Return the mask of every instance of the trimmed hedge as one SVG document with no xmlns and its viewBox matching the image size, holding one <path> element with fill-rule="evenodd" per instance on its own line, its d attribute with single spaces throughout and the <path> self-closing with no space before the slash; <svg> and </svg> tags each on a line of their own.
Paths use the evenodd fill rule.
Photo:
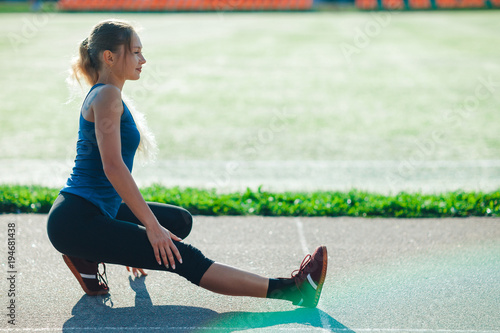
<svg viewBox="0 0 500 333">
<path fill-rule="evenodd" d="M 500 216 L 500 191 L 488 193 L 459 191 L 440 194 L 401 193 L 389 196 L 354 190 L 347 192 L 318 192 L 306 193 L 294 192 L 274 193 L 263 191 L 260 187 L 256 192 L 249 189 L 242 193 L 217 194 L 215 190 L 205 190 L 190 188 L 166 188 L 158 185 L 154 185 L 141 190 L 146 200 L 177 205 L 185 208 L 195 215 L 252 215 L 275 216 L 331 216 L 389 217 L 406 218 L 429 217 Z M 47 213 L 58 193 L 58 189 L 36 186 L 22 186 L 0 185 L 0 213 Z"/>
</svg>

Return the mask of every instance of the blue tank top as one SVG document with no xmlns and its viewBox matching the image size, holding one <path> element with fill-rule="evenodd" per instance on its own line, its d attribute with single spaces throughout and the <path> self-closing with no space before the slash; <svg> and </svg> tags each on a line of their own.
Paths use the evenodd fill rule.
<svg viewBox="0 0 500 333">
<path fill-rule="evenodd" d="M 77 147 L 77 153 L 73 170 L 61 192 L 71 193 L 86 199 L 99 207 L 103 214 L 115 218 L 122 200 L 105 175 L 95 133 L 95 123 L 84 119 L 81 111 L 80 113 Z M 120 122 L 121 148 L 122 159 L 130 171 L 132 171 L 134 156 L 140 141 L 140 135 L 130 111 L 122 100 L 124 110 Z M 90 89 L 89 94 L 95 88 L 104 84 L 96 84 Z"/>
</svg>

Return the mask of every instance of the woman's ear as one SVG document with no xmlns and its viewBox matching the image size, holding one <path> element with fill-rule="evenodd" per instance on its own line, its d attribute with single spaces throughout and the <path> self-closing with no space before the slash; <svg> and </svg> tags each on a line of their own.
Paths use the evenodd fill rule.
<svg viewBox="0 0 500 333">
<path fill-rule="evenodd" d="M 114 54 L 109 50 L 105 50 L 103 53 L 103 62 L 108 66 L 112 66 L 116 60 L 116 58 Z"/>
</svg>

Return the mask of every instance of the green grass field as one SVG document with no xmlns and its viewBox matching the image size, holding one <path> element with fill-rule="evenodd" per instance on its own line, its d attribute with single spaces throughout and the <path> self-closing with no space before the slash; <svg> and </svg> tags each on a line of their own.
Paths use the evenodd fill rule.
<svg viewBox="0 0 500 333">
<path fill-rule="evenodd" d="M 2 59 L 0 81 L 0 184 L 36 184 L 60 188 L 72 168 L 81 96 L 66 104 L 70 94 L 65 81 L 71 58 L 76 54 L 78 44 L 98 21 L 112 17 L 127 19 L 142 27 L 140 33 L 147 62 L 140 81 L 126 83 L 124 91 L 146 115 L 159 144 L 158 163 L 144 169 L 139 164 L 133 173 L 141 187 L 157 183 L 167 186 L 214 188 L 225 192 L 240 191 L 261 186 L 270 191 L 365 190 L 376 193 L 466 191 L 497 191 L 500 185 L 500 137 L 498 133 L 500 97 L 500 64 L 498 57 L 500 11 L 369 12 L 235 13 L 230 12 L 181 14 L 31 13 L 0 14 L 0 55 Z"/>
<path fill-rule="evenodd" d="M 436 195 L 400 193 L 393 196 L 380 195 L 352 190 L 348 192 L 296 192 L 274 193 L 263 191 L 259 188 L 256 192 L 249 189 L 243 192 L 219 194 L 212 190 L 203 190 L 177 187 L 167 188 L 157 185 L 140 189 L 145 200 L 171 204 L 182 207 L 196 215 L 253 215 L 276 216 L 335 216 L 409 218 L 491 216 L 496 217 L 500 216 L 500 191 L 485 193 L 452 192 Z M 48 213 L 59 192 L 59 188 L 51 188 L 36 186 L 11 186 L 0 185 L 0 213 Z"/>
<path fill-rule="evenodd" d="M 80 99 L 64 105 L 69 95 L 65 80 L 70 60 L 75 53 L 77 44 L 99 20 L 111 17 L 125 18 L 142 26 L 141 36 L 147 61 L 141 81 L 126 83 L 125 91 L 146 115 L 159 143 L 160 159 L 177 160 L 189 159 L 206 160 L 399 160 L 411 158 L 426 144 L 424 160 L 489 160 L 498 158 L 500 151 L 498 128 L 500 97 L 500 65 L 498 58 L 500 11 L 444 11 L 439 12 L 369 13 L 356 12 L 312 13 L 114 14 L 1 14 L 0 40 L 1 70 L 0 149 L 3 159 L 13 158 L 62 159 L 73 153 Z M 488 91 L 481 80 L 496 83 Z M 478 88 L 482 98 L 476 99 Z"/>
</svg>

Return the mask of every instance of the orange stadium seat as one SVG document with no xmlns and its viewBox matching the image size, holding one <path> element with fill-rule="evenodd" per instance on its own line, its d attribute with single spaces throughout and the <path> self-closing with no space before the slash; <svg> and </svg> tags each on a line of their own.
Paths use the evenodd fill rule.
<svg viewBox="0 0 500 333">
<path fill-rule="evenodd" d="M 239 10 L 242 0 L 212 0 L 210 3 L 210 10 L 222 11 L 229 10 Z"/>
<path fill-rule="evenodd" d="M 140 11 L 142 7 L 142 2 L 140 1 L 134 0 L 136 1 L 131 1 L 131 2 L 127 7 L 126 9 L 128 10 L 135 11 Z"/>
<path fill-rule="evenodd" d="M 160 3 L 161 3 L 164 9 L 171 9 L 173 6 L 174 1 L 172 0 L 158 0 L 158 7 Z"/>
<path fill-rule="evenodd" d="M 169 9 L 174 10 L 182 10 L 182 0 L 172 0 L 174 1 L 169 1 Z"/>
<path fill-rule="evenodd" d="M 249 10 L 254 10 L 258 2 L 257 0 L 243 0 L 242 2 L 243 8 L 240 9 Z"/>
<path fill-rule="evenodd" d="M 302 5 L 301 9 L 307 9 L 312 8 L 313 2 L 312 0 L 303 0 L 303 7 Z"/>
<path fill-rule="evenodd" d="M 309 0 L 301 0 L 299 4 L 301 10 L 302 9 L 309 7 L 307 6 L 312 6 L 312 2 Z"/>
<path fill-rule="evenodd" d="M 268 9 L 272 8 L 272 0 L 262 0 L 263 2 L 262 4 L 263 8 Z"/>
<path fill-rule="evenodd" d="M 181 7 L 181 10 L 186 11 L 190 10 L 190 0 L 181 0 L 179 3 Z"/>
<path fill-rule="evenodd" d="M 100 10 L 104 9 L 105 3 L 105 1 L 97 0 L 92 0 L 89 5 L 89 9 L 94 9 Z"/>
<path fill-rule="evenodd" d="M 297 0 L 295 4 L 295 7 L 293 8 L 298 9 L 303 9 L 305 4 L 308 3 L 304 0 Z"/>
<path fill-rule="evenodd" d="M 117 11 L 121 10 L 128 11 L 157 11 L 168 10 L 195 11 L 204 10 L 209 11 L 232 10 L 286 10 L 309 9 L 312 7 L 312 0 L 60 0 L 58 5 L 61 10 L 78 11 Z M 358 7 L 372 9 L 372 0 L 356 0 Z M 398 2 L 403 0 L 383 0 L 387 2 Z M 412 0 L 415 1 L 426 1 L 424 0 Z M 480 1 L 478 0 L 466 0 L 469 1 Z"/>
<path fill-rule="evenodd" d="M 118 5 L 115 1 L 111 0 L 112 1 L 107 1 L 101 4 L 102 7 L 100 8 L 107 10 L 116 10 Z"/>
<path fill-rule="evenodd" d="M 436 7 L 439 8 L 455 8 L 457 7 L 456 2 L 456 0 L 436 0 Z"/>
<path fill-rule="evenodd" d="M 189 10 L 196 11 L 200 10 L 199 9 L 199 1 L 197 0 L 187 0 Z"/>
<path fill-rule="evenodd" d="M 149 5 L 148 10 L 155 11 L 156 11 L 160 10 L 161 6 L 161 2 L 160 2 L 157 0 L 151 0 L 149 3 Z"/>
<path fill-rule="evenodd" d="M 207 0 L 200 0 L 200 2 L 199 9 L 204 11 L 209 10 L 210 6 L 210 2 Z"/>
<path fill-rule="evenodd" d="M 393 10 L 398 9 L 403 9 L 405 5 L 403 0 L 382 0 L 382 7 L 385 9 Z"/>
<path fill-rule="evenodd" d="M 431 4 L 430 0 L 409 0 L 409 7 L 413 9 L 427 9 L 431 8 Z"/>
<path fill-rule="evenodd" d="M 172 8 L 169 8 L 169 10 L 176 11 L 185 11 L 184 4 L 184 0 L 178 0 L 176 1 L 175 1 Z"/>
<path fill-rule="evenodd" d="M 356 7 L 360 9 L 369 10 L 375 9 L 378 7 L 377 0 L 356 0 L 355 3 Z"/>
</svg>

